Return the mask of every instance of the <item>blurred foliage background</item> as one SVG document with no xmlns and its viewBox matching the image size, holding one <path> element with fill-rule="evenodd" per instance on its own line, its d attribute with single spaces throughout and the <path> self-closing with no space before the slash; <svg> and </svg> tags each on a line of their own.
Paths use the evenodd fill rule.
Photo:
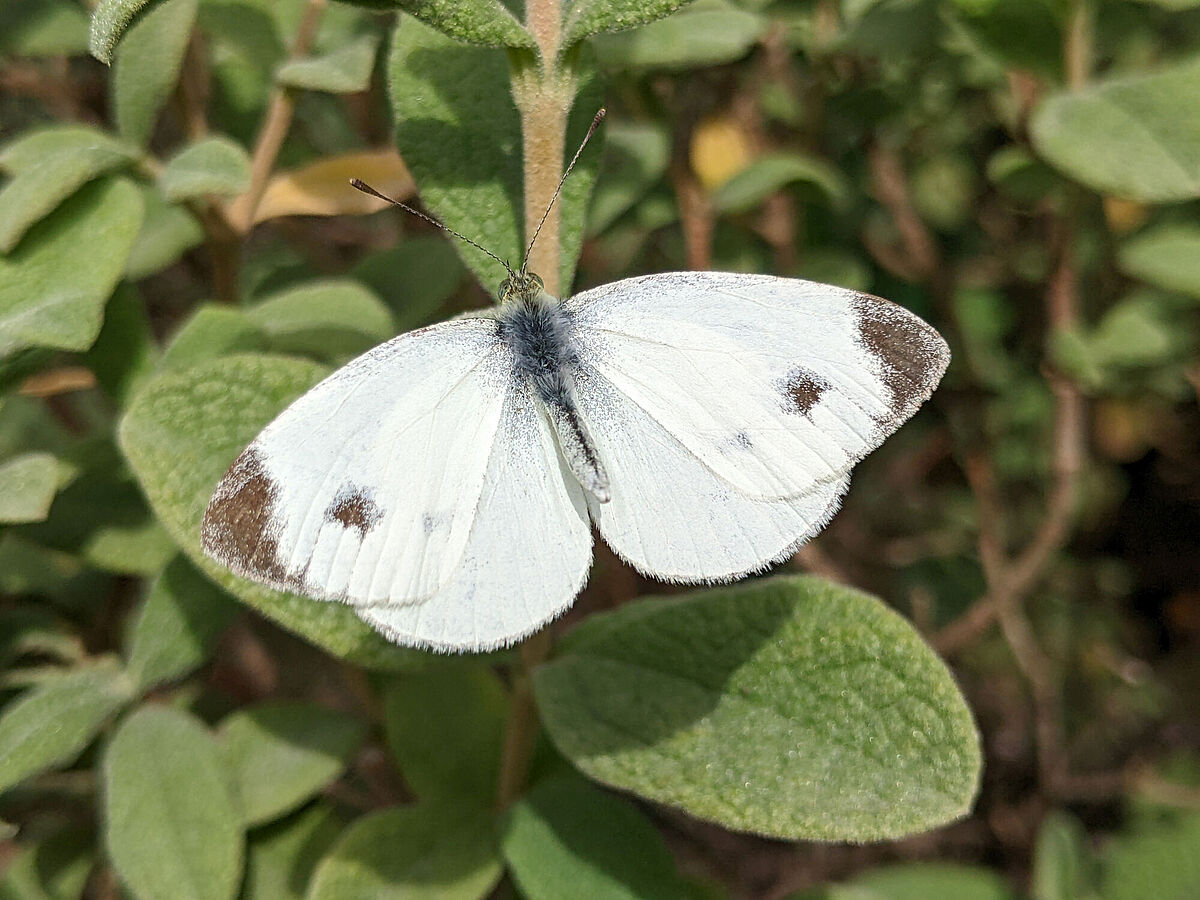
<svg viewBox="0 0 1200 900">
<path fill-rule="evenodd" d="M 795 843 L 756 837 L 566 780 L 525 802 L 504 851 L 510 878 L 456 817 L 398 804 L 476 779 L 493 785 L 507 702 L 506 653 L 444 671 L 384 644 L 348 615 L 337 622 L 199 565 L 194 522 L 225 463 L 283 403 L 334 365 L 399 332 L 489 303 L 497 272 L 433 228 L 348 189 L 351 175 L 425 207 L 501 255 L 520 256 L 522 86 L 530 52 L 489 3 L 164 0 L 153 3 L 2 0 L 0 10 L 0 619 L 0 897 L 552 896 L 573 877 L 569 851 L 551 860 L 545 826 L 565 840 L 589 822 L 554 822 L 553 810 L 594 807 L 597 824 L 653 850 L 642 874 L 594 896 L 1180 898 L 1200 896 L 1200 408 L 1196 332 L 1200 285 L 1200 5 L 1193 0 L 777 0 L 577 3 L 568 152 L 601 103 L 610 117 L 563 199 L 562 291 L 655 271 L 710 268 L 806 277 L 886 296 L 925 317 L 948 338 L 955 360 L 931 404 L 859 468 L 843 511 L 787 565 L 875 593 L 905 615 L 950 665 L 979 723 L 985 766 L 979 797 L 967 818 L 903 840 L 869 844 Z M 558 632 L 587 616 L 663 590 L 599 547 L 591 583 Z M 187 776 L 131 790 L 147 754 L 187 759 Z M 354 861 L 383 859 L 409 881 L 365 887 Z M 422 744 L 405 738 L 461 703 L 470 711 Z M 211 801 L 226 773 L 238 783 L 236 813 Z M 183 808 L 193 828 L 154 844 Z"/>
</svg>

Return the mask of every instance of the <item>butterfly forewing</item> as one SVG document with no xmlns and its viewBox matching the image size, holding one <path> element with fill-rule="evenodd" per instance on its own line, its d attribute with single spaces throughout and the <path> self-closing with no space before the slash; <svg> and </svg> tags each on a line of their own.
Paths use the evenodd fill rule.
<svg viewBox="0 0 1200 900">
<path fill-rule="evenodd" d="M 690 272 L 637 277 L 590 290 L 567 300 L 579 355 L 730 486 L 751 497 L 766 499 L 805 495 L 817 487 L 841 482 L 851 467 L 900 425 L 929 396 L 948 364 L 949 352 L 939 335 L 919 318 L 887 301 L 827 285 L 769 276 Z"/>
<path fill-rule="evenodd" d="M 403 335 L 372 350 L 331 375 L 281 413 L 236 460 L 216 490 L 206 512 L 202 532 L 204 550 L 237 573 L 280 589 L 359 604 L 413 603 L 438 591 L 461 562 L 484 486 L 488 461 L 511 384 L 511 356 L 496 336 L 494 319 L 465 319 Z"/>
</svg>

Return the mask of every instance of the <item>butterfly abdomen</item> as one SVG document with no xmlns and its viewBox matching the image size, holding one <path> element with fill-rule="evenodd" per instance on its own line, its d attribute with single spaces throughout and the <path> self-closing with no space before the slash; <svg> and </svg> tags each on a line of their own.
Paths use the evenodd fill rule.
<svg viewBox="0 0 1200 900">
<path fill-rule="evenodd" d="M 549 416 L 565 459 L 582 486 L 603 503 L 609 498 L 608 479 L 591 438 L 579 414 L 574 397 L 574 378 L 579 362 L 571 334 L 572 324 L 570 315 L 556 300 L 544 294 L 540 296 L 528 296 L 503 306 L 497 319 L 500 336 L 512 350 L 517 375 L 527 379 Z"/>
</svg>

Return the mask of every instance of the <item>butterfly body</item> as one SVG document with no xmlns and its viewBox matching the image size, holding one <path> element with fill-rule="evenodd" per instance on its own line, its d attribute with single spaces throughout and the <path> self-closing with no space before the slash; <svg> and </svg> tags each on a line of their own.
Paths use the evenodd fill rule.
<svg viewBox="0 0 1200 900">
<path fill-rule="evenodd" d="M 561 613 L 580 591 L 590 567 L 593 523 L 618 555 L 662 581 L 709 582 L 734 579 L 785 558 L 829 521 L 847 487 L 850 469 L 927 400 L 949 362 L 946 345 L 933 329 L 905 309 L 858 292 L 792 279 L 729 273 L 681 272 L 627 279 L 559 301 L 546 293 L 535 275 L 509 278 L 495 308 L 399 336 L 352 361 L 293 403 L 237 458 L 213 495 L 201 530 L 205 551 L 239 574 L 284 590 L 352 604 L 359 616 L 397 642 L 446 650 L 481 650 L 512 643 Z"/>
</svg>

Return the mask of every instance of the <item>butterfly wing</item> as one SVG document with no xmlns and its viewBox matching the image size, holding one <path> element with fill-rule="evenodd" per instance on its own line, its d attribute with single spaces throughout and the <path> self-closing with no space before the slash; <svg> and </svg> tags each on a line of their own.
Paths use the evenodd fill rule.
<svg viewBox="0 0 1200 900">
<path fill-rule="evenodd" d="M 726 273 L 692 272 L 635 277 L 586 291 L 566 301 L 580 357 L 725 483 L 748 497 L 765 500 L 804 495 L 839 484 L 853 465 L 884 440 L 929 397 L 949 362 L 949 351 L 940 336 L 918 317 L 891 303 L 861 293 L 795 279 Z"/>
<path fill-rule="evenodd" d="M 540 411 L 527 384 L 522 380 L 508 396 L 489 461 L 484 489 L 463 558 L 448 582 L 434 595 L 416 604 L 358 608 L 359 616 L 397 643 L 448 650 L 481 651 L 513 643 L 564 612 L 582 587 L 590 567 L 592 539 L 583 490 L 562 461 L 550 425 Z"/>
<path fill-rule="evenodd" d="M 413 602 L 432 595 L 447 583 L 463 557 L 481 498 L 490 458 L 513 379 L 511 354 L 497 335 L 495 320 L 479 318 L 453 321 L 402 335 L 377 347 L 332 374 L 282 412 L 235 461 L 214 492 L 203 521 L 202 540 L 205 552 L 238 574 L 280 589 L 358 604 Z"/>
</svg>

